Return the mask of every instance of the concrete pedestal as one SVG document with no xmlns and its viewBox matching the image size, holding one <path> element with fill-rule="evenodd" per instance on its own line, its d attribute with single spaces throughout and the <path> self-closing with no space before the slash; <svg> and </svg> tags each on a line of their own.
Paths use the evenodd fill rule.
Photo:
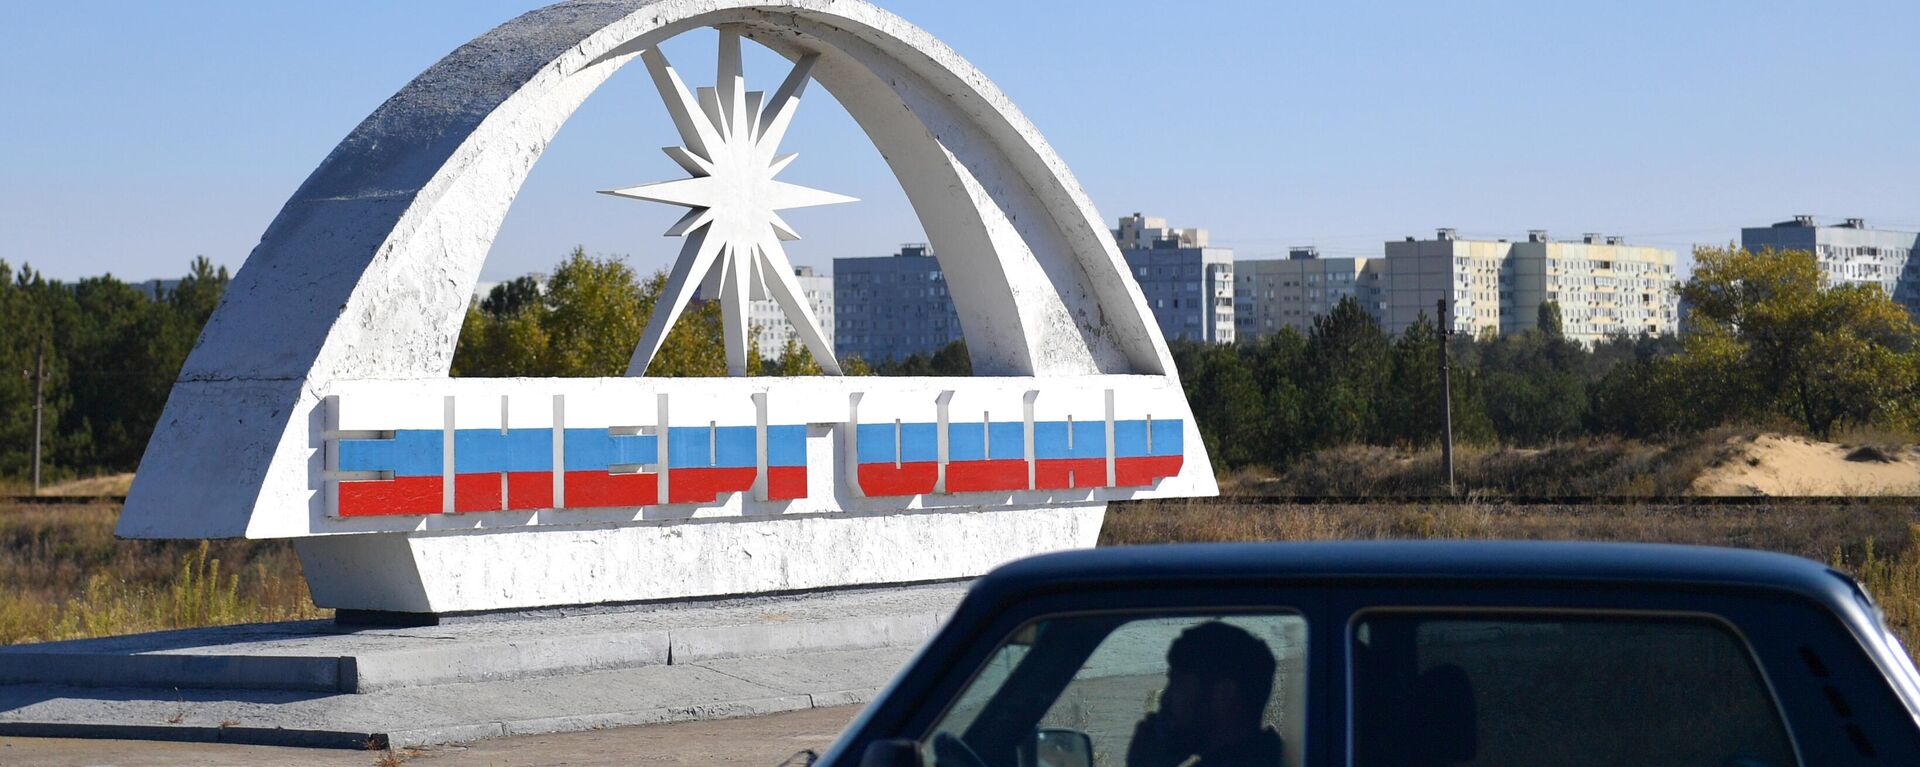
<svg viewBox="0 0 1920 767">
<path fill-rule="evenodd" d="M 858 585 L 942 581 L 978 576 L 1007 561 L 1043 553 L 1094 546 L 1106 508 L 1104 502 L 1068 506 L 868 515 L 849 513 L 701 520 L 617 526 L 368 534 L 302 538 L 295 542 L 316 605 L 335 609 L 414 616 L 800 591 Z"/>
<path fill-rule="evenodd" d="M 938 584 L 677 603 L 580 615 L 482 616 L 428 629 L 344 628 L 325 621 L 219 627 L 0 648 L 0 735 L 212 741 L 324 747 L 409 746 L 679 720 L 757 715 L 809 707 L 855 704 L 870 700 L 963 597 L 964 584 Z"/>
</svg>

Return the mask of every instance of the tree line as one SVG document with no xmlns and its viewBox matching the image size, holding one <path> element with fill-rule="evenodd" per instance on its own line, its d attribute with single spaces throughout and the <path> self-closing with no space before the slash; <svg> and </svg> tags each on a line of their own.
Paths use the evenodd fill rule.
<svg viewBox="0 0 1920 767">
<path fill-rule="evenodd" d="M 142 288 L 109 276 L 91 277 L 69 283 L 51 279 L 25 265 L 16 270 L 0 259 L 0 477 L 24 477 L 30 474 L 36 371 L 43 370 L 43 461 L 48 477 L 131 470 L 138 462 L 180 368 L 225 289 L 230 275 L 203 257 L 193 260 L 184 278 L 156 298 Z"/>
<path fill-rule="evenodd" d="M 1564 336 L 1557 306 L 1544 304 L 1532 329 L 1499 336 L 1446 335 L 1425 315 L 1397 336 L 1389 334 L 1353 299 L 1344 300 L 1303 333 L 1289 329 L 1236 345 L 1173 344 L 1172 353 L 1208 452 L 1221 467 L 1283 463 L 1317 449 L 1358 443 L 1412 447 L 1434 445 L 1442 436 L 1439 344 L 1447 343 L 1452 365 L 1451 405 L 1455 440 L 1470 444 L 1537 445 L 1594 434 L 1658 440 L 1736 422 L 1784 425 L 1819 437 L 1862 425 L 1911 433 L 1920 427 L 1920 327 L 1877 287 L 1827 286 L 1811 253 L 1701 248 L 1692 278 L 1675 288 L 1688 309 L 1680 336 L 1616 336 L 1587 347 Z M 35 354 L 45 353 L 45 462 L 54 477 L 133 470 L 179 369 L 228 283 L 228 274 L 200 257 L 176 286 L 156 297 L 108 275 L 65 283 L 0 264 L 0 477 L 24 477 L 29 471 Z M 497 285 L 471 305 L 454 349 L 455 376 L 620 376 L 666 283 L 664 272 L 642 278 L 620 259 L 590 257 L 577 248 L 542 283 L 525 277 Z M 651 376 L 725 376 L 720 307 L 698 302 L 686 309 L 646 373 Z M 969 375 L 972 367 L 963 341 L 931 353 L 884 361 L 840 360 L 853 375 Z M 813 375 L 821 370 L 804 348 L 790 341 L 780 350 L 749 349 L 751 375 Z"/>
<path fill-rule="evenodd" d="M 1920 424 L 1920 330 L 1909 315 L 1876 286 L 1826 286 L 1813 255 L 1798 251 L 1747 252 L 1731 248 L 1699 248 L 1693 277 L 1675 287 L 1687 310 L 1680 336 L 1619 335 L 1588 346 L 1565 338 L 1557 305 L 1543 303 L 1532 329 L 1493 337 L 1445 336 L 1424 314 L 1397 337 L 1390 337 L 1356 301 L 1345 299 L 1302 334 L 1290 329 L 1234 346 L 1178 344 L 1173 353 L 1198 424 L 1215 462 L 1225 467 L 1282 463 L 1316 449 L 1357 443 L 1413 447 L 1435 445 L 1443 436 L 1438 345 L 1447 343 L 1451 364 L 1451 404 L 1455 441 L 1471 444 L 1538 445 L 1581 436 L 1608 435 L 1639 439 L 1670 438 L 1732 423 L 1778 426 L 1825 438 L 1844 428 L 1870 426 L 1911 434 Z"/>
</svg>

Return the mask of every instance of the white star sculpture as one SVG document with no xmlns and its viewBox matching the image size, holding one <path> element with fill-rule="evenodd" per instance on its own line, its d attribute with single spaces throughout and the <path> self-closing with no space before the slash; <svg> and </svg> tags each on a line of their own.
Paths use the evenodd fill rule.
<svg viewBox="0 0 1920 767">
<path fill-rule="evenodd" d="M 641 54 L 685 145 L 663 149 L 690 174 L 690 178 L 606 191 L 610 195 L 681 205 L 691 210 L 665 233 L 686 240 L 628 368 L 627 376 L 641 376 L 693 295 L 697 278 L 702 295 L 722 302 L 729 375 L 746 376 L 749 329 L 746 320 L 749 299 L 776 299 L 822 370 L 836 375 L 842 372 L 800 288 L 780 242 L 799 237 L 776 212 L 780 210 L 855 201 L 851 198 L 774 179 L 798 154 L 774 154 L 788 127 L 817 57 L 811 54 L 801 57 L 769 101 L 761 91 L 745 92 L 738 33 L 720 32 L 717 88 L 699 88 L 697 100 L 656 47 Z"/>
</svg>

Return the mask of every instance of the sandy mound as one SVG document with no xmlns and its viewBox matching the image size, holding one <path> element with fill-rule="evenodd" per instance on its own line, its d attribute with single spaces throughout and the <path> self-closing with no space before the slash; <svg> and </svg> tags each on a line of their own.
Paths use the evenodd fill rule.
<svg viewBox="0 0 1920 767">
<path fill-rule="evenodd" d="M 1749 441 L 1737 440 L 1731 460 L 1707 470 L 1692 483 L 1691 492 L 1696 495 L 1835 496 L 1870 495 L 1920 495 L 1920 447 L 1910 446 L 1891 450 L 1840 445 L 1800 437 L 1761 435 Z"/>
<path fill-rule="evenodd" d="M 134 477 L 134 473 L 124 473 L 77 480 L 45 486 L 42 490 L 42 495 L 65 496 L 114 496 L 127 494 Z"/>
</svg>

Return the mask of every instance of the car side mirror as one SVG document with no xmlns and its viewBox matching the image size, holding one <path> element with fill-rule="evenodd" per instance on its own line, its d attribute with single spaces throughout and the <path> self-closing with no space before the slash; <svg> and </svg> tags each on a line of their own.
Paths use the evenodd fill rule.
<svg viewBox="0 0 1920 767">
<path fill-rule="evenodd" d="M 1094 759 L 1093 745 L 1090 737 L 1086 732 L 1062 728 L 1041 728 L 1036 731 L 1034 750 L 1036 767 L 1093 767 Z"/>
<path fill-rule="evenodd" d="M 888 739 L 871 742 L 866 749 L 860 762 L 860 767 L 925 767 L 923 758 L 918 743 L 911 739 Z"/>
</svg>

